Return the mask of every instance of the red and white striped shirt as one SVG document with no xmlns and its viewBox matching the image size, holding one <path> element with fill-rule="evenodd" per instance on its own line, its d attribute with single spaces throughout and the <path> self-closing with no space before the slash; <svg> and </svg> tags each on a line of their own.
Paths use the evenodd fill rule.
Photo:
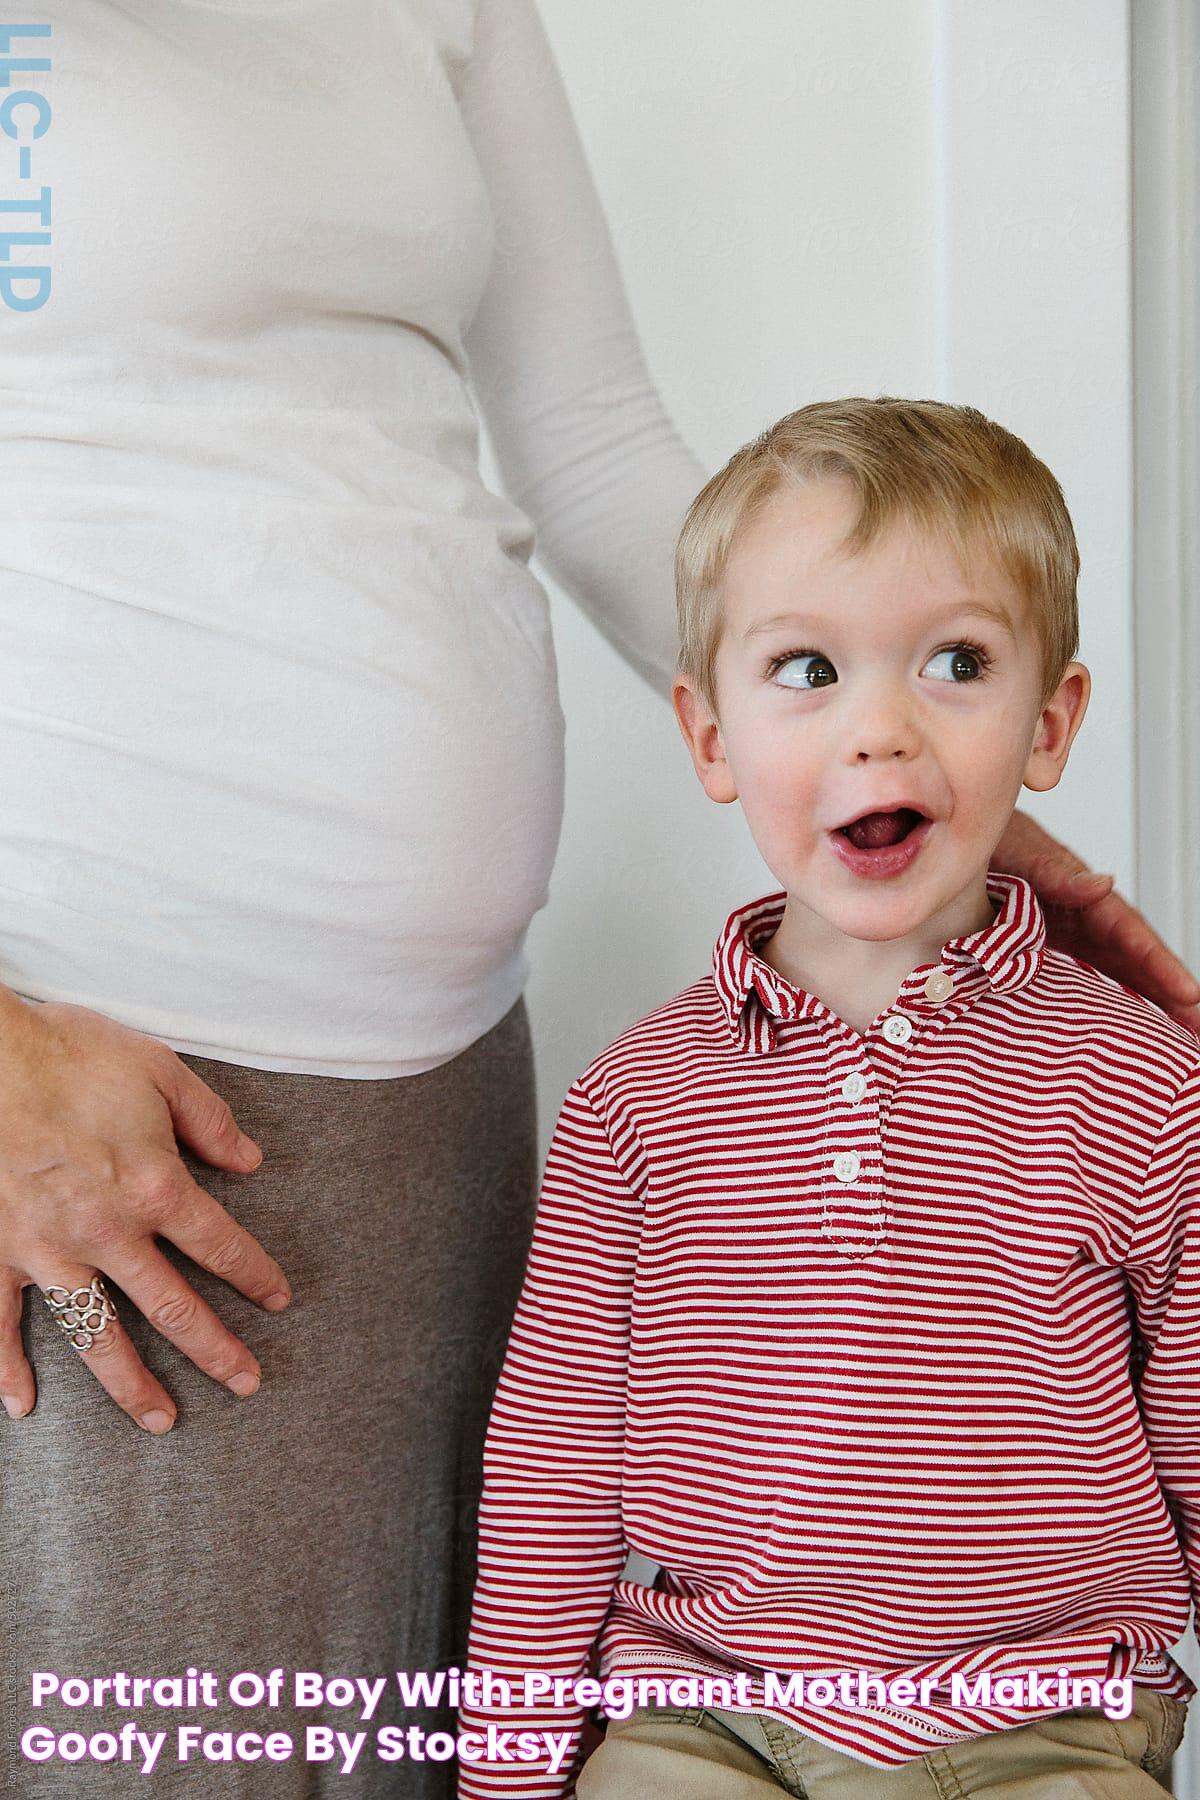
<svg viewBox="0 0 1200 1800">
<path fill-rule="evenodd" d="M 995 919 L 911 972 L 864 1037 L 754 954 L 783 916 L 782 892 L 733 912 L 715 947 L 712 972 L 620 1034 L 569 1088 L 549 1152 L 528 1268 L 489 1427 L 469 1668 L 582 1676 L 598 1641 L 600 1676 L 750 1673 L 753 1706 L 867 1763 L 891 1768 L 943 1744 L 1063 1709 L 951 1704 L 951 1674 L 1125 1676 L 1186 1699 L 1195 1689 L 1170 1658 L 1200 1583 L 1200 1045 L 1160 1009 L 1075 957 L 1046 947 L 1044 915 L 1027 880 L 989 870 Z M 860 1671 L 939 1680 L 928 1708 L 763 1705 L 762 1673 Z M 527 1764 L 463 1764 L 462 1800 L 503 1793 L 544 1800 L 571 1792 L 570 1757 L 561 1775 Z M 461 1727 L 579 1731 L 581 1707 L 465 1707 Z M 619 1578 L 630 1547 L 663 1567 L 654 1587 Z"/>
</svg>

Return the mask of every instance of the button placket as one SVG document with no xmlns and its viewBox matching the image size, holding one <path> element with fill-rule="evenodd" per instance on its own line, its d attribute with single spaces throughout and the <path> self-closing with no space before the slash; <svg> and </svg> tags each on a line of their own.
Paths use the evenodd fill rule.
<svg viewBox="0 0 1200 1800">
<path fill-rule="evenodd" d="M 895 1054 L 884 1054 L 882 1064 L 871 1063 L 877 1118 L 875 1138 L 876 1169 L 863 1175 L 861 1154 L 845 1144 L 837 1145 L 836 1123 L 831 1119 L 831 1154 L 825 1181 L 821 1228 L 840 1253 L 857 1259 L 870 1255 L 891 1229 L 884 1174 L 884 1142 L 892 1098 L 921 1025 L 923 1035 L 939 1031 L 962 1010 L 963 996 L 953 975 L 943 966 L 931 968 L 919 983 L 910 976 L 896 1002 L 868 1037 L 880 1036 Z M 844 1077 L 840 1085 L 840 1096 L 848 1106 L 859 1107 L 868 1088 L 867 1078 L 857 1069 Z M 855 1044 L 862 1055 L 863 1041 L 856 1037 Z M 959 1005 L 947 1005 L 957 995 Z M 905 1001 L 915 1012 L 905 1011 Z"/>
<path fill-rule="evenodd" d="M 831 1242 L 838 1253 L 852 1259 L 862 1259 L 872 1254 L 887 1234 L 886 1205 L 877 1180 L 872 1191 L 861 1193 L 859 1204 L 852 1204 L 841 1198 L 827 1197 L 822 1208 L 821 1231 Z"/>
<path fill-rule="evenodd" d="M 871 1254 L 886 1233 L 883 1186 L 878 1166 L 871 1167 L 869 1158 L 878 1156 L 878 1135 L 871 1132 L 871 1114 L 878 1116 L 878 1074 L 868 1061 L 870 1077 L 858 1068 L 847 1073 L 834 1090 L 828 1123 L 829 1156 L 825 1166 L 820 1227 L 838 1253 L 857 1260 Z M 864 1131 L 877 1138 L 874 1147 L 861 1151 L 841 1140 L 839 1126 L 852 1108 L 859 1134 Z M 863 1040 L 856 1035 L 854 1041 L 859 1059 L 866 1054 Z M 863 1106 L 870 1089 L 870 1102 Z"/>
<path fill-rule="evenodd" d="M 898 1003 L 884 1018 L 878 1034 L 899 1054 L 872 1070 L 876 1092 L 875 1169 L 863 1175 L 861 1154 L 845 1144 L 835 1150 L 827 1167 L 833 1180 L 826 1179 L 821 1228 L 840 1253 L 856 1259 L 870 1255 L 887 1235 L 889 1227 L 887 1198 L 883 1172 L 884 1137 L 891 1096 L 898 1083 L 907 1048 L 915 1040 L 916 1022 Z M 843 1098 L 852 1105 L 860 1103 L 868 1084 L 859 1070 L 847 1075 L 840 1086 Z"/>
</svg>

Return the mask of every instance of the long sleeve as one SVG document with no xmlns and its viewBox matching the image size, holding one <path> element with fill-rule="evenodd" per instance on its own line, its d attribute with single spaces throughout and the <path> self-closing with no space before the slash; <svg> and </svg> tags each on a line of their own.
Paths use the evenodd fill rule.
<svg viewBox="0 0 1200 1800">
<path fill-rule="evenodd" d="M 1194 1606 L 1200 1619 L 1200 1066 L 1184 1079 L 1159 1136 L 1139 1209 L 1139 1217 L 1125 1265 L 1135 1304 L 1141 1366 L 1139 1395 L 1144 1427 L 1158 1479 L 1174 1521 L 1189 1571 Z"/>
<path fill-rule="evenodd" d="M 533 523 L 545 567 L 633 667 L 660 692 L 668 695 L 677 657 L 672 550 L 685 510 L 709 473 L 683 444 L 648 373 L 605 221 L 556 64 L 532 0 L 479 0 L 474 49 L 459 92 L 463 114 L 488 190 L 495 223 L 495 253 L 488 284 L 465 341 L 471 375 L 507 490 Z"/>
<path fill-rule="evenodd" d="M 513 1702 L 521 1702 L 525 1670 L 569 1678 L 582 1677 L 625 1559 L 620 1498 L 630 1307 L 641 1215 L 637 1140 L 619 1138 L 616 1149 L 578 1081 L 564 1100 L 547 1159 L 527 1272 L 493 1406 L 486 1442 L 479 1534 L 479 1561 L 470 1636 L 468 1669 L 493 1671 L 513 1682 Z M 460 1762 L 460 1800 L 505 1794 L 528 1800 L 557 1800 L 569 1790 L 584 1714 L 580 1705 L 479 1705 L 461 1708 L 460 1732 L 554 1732 L 560 1747 L 532 1762 Z"/>
</svg>

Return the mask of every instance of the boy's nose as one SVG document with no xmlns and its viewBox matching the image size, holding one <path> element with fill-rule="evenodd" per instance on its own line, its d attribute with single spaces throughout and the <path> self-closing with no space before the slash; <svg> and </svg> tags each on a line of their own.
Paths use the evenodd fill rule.
<svg viewBox="0 0 1200 1800">
<path fill-rule="evenodd" d="M 893 684 L 879 682 L 869 691 L 865 691 L 854 708 L 846 727 L 847 760 L 909 758 L 920 750 L 921 736 L 912 699 Z"/>
</svg>

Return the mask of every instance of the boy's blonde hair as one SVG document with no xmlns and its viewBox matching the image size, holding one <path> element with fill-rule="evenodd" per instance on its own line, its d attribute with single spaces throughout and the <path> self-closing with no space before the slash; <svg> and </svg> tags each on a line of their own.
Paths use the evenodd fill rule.
<svg viewBox="0 0 1200 1800">
<path fill-rule="evenodd" d="M 892 523 L 904 518 L 922 529 L 948 536 L 965 571 L 980 547 L 995 560 L 1024 598 L 1043 653 L 1043 707 L 1078 651 L 1078 547 L 1059 482 L 1023 441 L 973 408 L 932 401 L 880 396 L 816 402 L 790 413 L 736 452 L 700 491 L 688 510 L 676 545 L 675 572 L 680 643 L 679 670 L 695 682 L 716 717 L 714 664 L 721 631 L 720 585 L 736 533 L 783 487 L 837 475 L 849 480 L 858 495 L 859 514 L 839 549 L 850 557 L 864 550 Z"/>
</svg>

